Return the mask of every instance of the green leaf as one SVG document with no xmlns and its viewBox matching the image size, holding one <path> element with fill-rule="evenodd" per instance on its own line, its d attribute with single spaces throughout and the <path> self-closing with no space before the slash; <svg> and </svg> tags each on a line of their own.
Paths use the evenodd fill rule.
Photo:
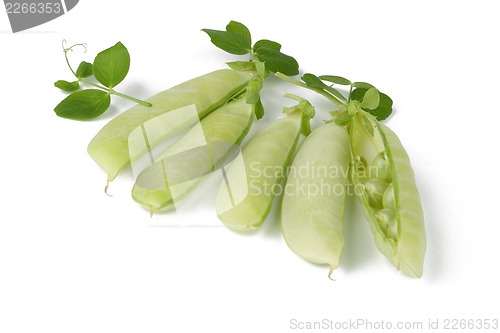
<svg viewBox="0 0 500 333">
<path fill-rule="evenodd" d="M 69 95 L 55 107 L 54 111 L 59 117 L 77 120 L 85 120 L 94 118 L 102 114 L 110 106 L 110 93 L 96 89 L 88 89 L 75 92 Z"/>
<path fill-rule="evenodd" d="M 263 86 L 262 81 L 258 78 L 254 77 L 247 86 L 246 91 L 247 93 L 246 98 L 246 102 L 249 104 L 255 104 L 260 101 L 260 92 Z"/>
<path fill-rule="evenodd" d="M 265 63 L 261 62 L 253 62 L 255 63 L 255 67 L 257 71 L 257 75 L 258 75 L 261 80 L 262 78 L 262 80 L 266 78 L 269 72 L 267 71 L 266 70 Z"/>
<path fill-rule="evenodd" d="M 233 62 L 230 62 L 226 63 L 231 69 L 239 71 L 251 71 L 256 69 L 256 64 L 255 62 L 247 61 L 237 61 Z"/>
<path fill-rule="evenodd" d="M 338 76 L 328 75 L 321 75 L 323 76 L 319 76 L 319 79 L 337 84 L 342 85 L 350 85 L 351 83 L 351 81 L 342 77 Z"/>
<path fill-rule="evenodd" d="M 59 80 L 54 83 L 54 86 L 64 91 L 68 92 L 72 92 L 76 91 L 80 89 L 80 86 L 78 81 L 70 82 L 63 80 Z"/>
<path fill-rule="evenodd" d="M 247 48 L 251 48 L 251 34 L 249 30 L 246 26 L 239 22 L 234 21 L 230 21 L 228 25 L 226 27 L 226 31 L 235 33 L 242 37 L 245 41 L 245 44 L 249 47 Z"/>
<path fill-rule="evenodd" d="M 260 100 L 255 104 L 254 104 L 256 119 L 261 119 L 264 115 L 264 108 L 262 102 Z"/>
<path fill-rule="evenodd" d="M 80 79 L 89 77 L 93 75 L 93 65 L 90 63 L 83 61 L 82 61 L 78 67 L 76 71 L 76 77 Z"/>
<path fill-rule="evenodd" d="M 380 96 L 378 90 L 375 88 L 371 88 L 366 91 L 360 106 L 364 109 L 372 110 L 379 106 Z"/>
<path fill-rule="evenodd" d="M 374 88 L 374 86 L 368 83 L 364 82 L 354 82 L 352 83 L 353 87 L 358 88 L 367 89 Z"/>
<path fill-rule="evenodd" d="M 99 53 L 95 58 L 93 65 L 93 72 L 96 79 L 105 86 L 109 88 L 112 88 L 121 82 L 126 76 L 129 70 L 130 64 L 130 56 L 128 50 L 120 41 L 113 46 Z"/>
<path fill-rule="evenodd" d="M 307 73 L 302 76 L 302 80 L 309 86 L 323 89 L 327 91 L 339 99 L 345 101 L 346 99 L 339 91 L 332 87 L 327 85 L 318 77 L 313 74 L 309 73 Z"/>
<path fill-rule="evenodd" d="M 206 29 L 201 30 L 208 34 L 211 39 L 212 43 L 219 48 L 231 54 L 239 55 L 243 55 L 248 54 L 251 50 L 251 44 L 248 43 L 247 39 L 239 34 L 232 31 L 225 31 Z"/>
<path fill-rule="evenodd" d="M 391 115 L 392 111 L 393 102 L 391 98 L 387 95 L 383 93 L 380 93 L 380 101 L 378 107 L 374 109 L 369 111 L 369 113 L 373 115 L 379 121 L 385 120 L 387 118 Z"/>
<path fill-rule="evenodd" d="M 328 86 L 322 82 L 316 75 L 309 73 L 305 73 L 301 78 L 307 85 L 312 87 L 321 88 L 323 89 Z"/>
<path fill-rule="evenodd" d="M 259 48 L 264 47 L 276 50 L 276 51 L 280 51 L 281 49 L 281 44 L 278 43 L 270 40 L 263 39 L 258 41 L 254 44 L 253 50 L 256 52 Z"/>
<path fill-rule="evenodd" d="M 284 74 L 288 76 L 293 76 L 299 74 L 299 66 L 296 60 L 292 57 L 282 53 L 274 49 L 266 47 L 261 47 L 257 50 L 256 54 L 260 61 L 265 62 L 266 68 L 272 72 L 279 72 Z"/>
<path fill-rule="evenodd" d="M 389 96 L 385 94 L 380 92 L 379 95 L 380 101 L 379 99 L 379 104 L 375 109 L 371 110 L 365 110 L 370 114 L 374 116 L 378 121 L 384 120 L 390 116 L 392 112 L 393 101 Z M 351 100 L 356 100 L 361 102 L 363 100 L 365 93 L 369 90 L 359 88 L 352 91 L 351 96 Z"/>
<path fill-rule="evenodd" d="M 301 133 L 306 136 L 308 136 L 311 132 L 311 126 L 310 124 L 311 118 L 307 116 L 307 115 L 303 113 L 302 116 Z"/>
</svg>

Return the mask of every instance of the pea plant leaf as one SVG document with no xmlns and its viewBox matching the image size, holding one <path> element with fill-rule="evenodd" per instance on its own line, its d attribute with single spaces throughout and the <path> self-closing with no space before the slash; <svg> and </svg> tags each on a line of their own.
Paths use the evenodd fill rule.
<svg viewBox="0 0 500 333">
<path fill-rule="evenodd" d="M 93 63 L 93 73 L 95 77 L 100 83 L 109 88 L 113 88 L 121 82 L 125 78 L 128 73 L 130 65 L 130 56 L 126 47 L 120 42 L 118 42 L 113 46 L 97 54 Z"/>
<path fill-rule="evenodd" d="M 321 75 L 323 76 L 319 76 L 319 79 L 330 82 L 335 84 L 344 85 L 351 85 L 351 81 L 345 78 L 339 76 L 327 75 Z"/>
<path fill-rule="evenodd" d="M 374 86 L 369 83 L 365 82 L 353 82 L 352 85 L 353 87 L 358 88 L 366 89 L 367 90 L 371 88 L 374 88 Z"/>
<path fill-rule="evenodd" d="M 256 50 L 256 55 L 260 61 L 264 62 L 267 69 L 272 72 L 276 73 L 279 72 L 284 74 L 288 76 L 293 76 L 299 74 L 299 66 L 297 61 L 292 57 L 283 53 L 272 48 L 266 47 L 261 47 Z"/>
<path fill-rule="evenodd" d="M 76 91 L 80 89 L 80 85 L 78 81 L 69 82 L 64 80 L 59 80 L 54 83 L 54 86 L 64 91 L 68 92 L 72 92 Z"/>
<path fill-rule="evenodd" d="M 364 109 L 374 110 L 379 104 L 380 99 L 378 90 L 375 88 L 371 88 L 366 91 L 366 92 L 363 97 L 363 99 L 360 106 Z"/>
<path fill-rule="evenodd" d="M 66 63 L 74 76 L 77 80 L 73 81 L 59 80 L 54 83 L 56 87 L 71 94 L 62 100 L 54 109 L 55 113 L 60 117 L 78 120 L 90 119 L 99 116 L 109 107 L 111 99 L 109 95 L 114 94 L 147 107 L 152 107 L 151 103 L 115 91 L 113 87 L 120 83 L 127 75 L 130 65 L 130 56 L 128 50 L 120 41 L 113 46 L 98 53 L 94 60 L 93 64 L 85 61 L 81 61 L 76 71 L 72 68 L 68 57 L 68 53 L 78 47 L 82 47 L 86 52 L 87 48 L 86 43 L 75 44 L 66 48 L 66 41 L 63 39 L 62 46 Z M 89 85 L 98 89 L 79 90 L 82 85 Z M 93 75 L 101 85 L 85 79 Z"/>
<path fill-rule="evenodd" d="M 261 100 L 258 101 L 258 102 L 254 104 L 256 119 L 261 119 L 264 115 L 264 108 Z"/>
<path fill-rule="evenodd" d="M 226 27 L 226 31 L 228 32 L 232 32 L 238 35 L 245 41 L 245 45 L 249 46 L 250 48 L 252 43 L 251 40 L 251 34 L 248 28 L 243 24 L 239 22 L 235 21 L 230 21 L 228 25 Z"/>
<path fill-rule="evenodd" d="M 318 78 L 315 74 L 307 73 L 302 76 L 302 80 L 310 87 L 319 88 L 329 92 L 331 94 L 337 98 L 344 101 L 346 100 L 345 96 L 344 96 L 336 89 L 330 86 L 325 84 L 319 76 Z"/>
<path fill-rule="evenodd" d="M 54 110 L 59 117 L 77 120 L 85 120 L 94 118 L 102 114 L 110 106 L 110 93 L 96 89 L 87 89 L 72 93 L 59 103 Z"/>
<path fill-rule="evenodd" d="M 374 116 L 378 121 L 384 120 L 390 116 L 392 112 L 393 102 L 391 98 L 387 95 L 379 91 L 379 101 L 378 105 L 375 109 L 369 110 L 371 109 L 365 109 L 368 113 Z M 367 93 L 368 89 L 364 88 L 358 88 L 353 90 L 350 96 L 351 100 L 356 100 L 362 102 L 366 93 Z"/>
<path fill-rule="evenodd" d="M 248 71 L 255 70 L 256 68 L 256 64 L 255 62 L 247 61 L 233 61 L 235 62 L 230 62 L 226 63 L 231 69 L 239 71 Z"/>
<path fill-rule="evenodd" d="M 256 42 L 253 47 L 253 50 L 256 52 L 259 48 L 264 47 L 265 47 L 279 51 L 281 50 L 281 44 L 278 43 L 270 40 L 264 39 L 263 39 Z"/>
<path fill-rule="evenodd" d="M 246 91 L 246 102 L 249 104 L 255 104 L 260 101 L 260 92 L 263 87 L 263 85 L 262 81 L 258 77 L 254 77 L 247 86 Z"/>
<path fill-rule="evenodd" d="M 211 39 L 211 42 L 217 47 L 231 54 L 238 55 L 243 55 L 248 54 L 251 50 L 251 41 L 250 34 L 244 25 L 237 22 L 231 21 L 227 26 L 225 31 L 209 29 L 202 29 L 202 31 L 208 34 Z"/>
<path fill-rule="evenodd" d="M 93 75 L 93 66 L 92 64 L 85 61 L 82 61 L 78 67 L 75 74 L 78 79 L 85 78 L 89 77 Z"/>
</svg>

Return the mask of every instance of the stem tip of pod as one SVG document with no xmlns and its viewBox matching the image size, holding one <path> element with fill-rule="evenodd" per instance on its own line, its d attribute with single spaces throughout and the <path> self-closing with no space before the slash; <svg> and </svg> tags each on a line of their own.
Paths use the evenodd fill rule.
<svg viewBox="0 0 500 333">
<path fill-rule="evenodd" d="M 109 184 L 110 184 L 109 180 L 107 180 L 106 183 L 104 190 L 104 192 L 107 196 L 112 197 L 112 195 L 108 193 Z"/>
</svg>

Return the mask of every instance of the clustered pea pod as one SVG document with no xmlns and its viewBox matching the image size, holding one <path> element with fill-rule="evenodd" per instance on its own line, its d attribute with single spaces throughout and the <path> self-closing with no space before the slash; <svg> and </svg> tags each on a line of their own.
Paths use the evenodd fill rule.
<svg viewBox="0 0 500 333">
<path fill-rule="evenodd" d="M 293 108 L 287 109 L 284 117 L 273 123 L 255 135 L 244 147 L 227 172 L 217 194 L 216 201 L 216 211 L 219 218 L 225 225 L 237 230 L 250 230 L 255 229 L 261 225 L 269 213 L 275 196 L 281 192 L 277 187 L 282 179 L 298 141 L 301 132 L 304 128 L 308 128 L 309 120 L 314 114 L 310 104 L 304 101 Z"/>
<path fill-rule="evenodd" d="M 344 209 L 347 190 L 348 174 L 350 161 L 349 138 L 346 129 L 332 122 L 323 125 L 312 131 L 299 148 L 294 158 L 290 168 L 282 201 L 281 212 L 281 225 L 284 238 L 290 249 L 298 255 L 309 261 L 319 264 L 329 264 L 331 273 L 339 265 L 344 245 Z"/>
<path fill-rule="evenodd" d="M 242 94 L 241 96 L 214 111 L 204 118 L 156 159 L 154 163 L 144 169 L 137 178 L 132 191 L 133 200 L 148 208 L 153 212 L 163 209 L 174 208 L 175 204 L 191 192 L 202 181 L 204 176 L 219 168 L 224 162 L 237 148 L 248 132 L 254 119 L 254 105 L 246 104 L 246 95 Z"/>
<path fill-rule="evenodd" d="M 113 180 L 121 170 L 133 160 L 147 153 L 147 146 L 134 152 L 135 157 L 130 155 L 129 138 L 134 130 L 141 129 L 147 121 L 164 114 L 185 107 L 194 106 L 200 119 L 204 117 L 212 111 L 223 105 L 233 96 L 242 91 L 254 76 L 253 72 L 243 72 L 225 69 L 212 72 L 190 80 L 155 95 L 147 100 L 153 106 L 136 105 L 109 121 L 92 140 L 88 147 L 88 154 L 108 173 L 108 182 Z M 162 127 L 155 129 L 148 129 L 150 140 L 147 145 L 150 149 L 166 139 L 193 125 L 192 118 L 186 117 L 176 117 L 175 121 L 170 121 L 169 128 Z M 156 130 L 156 135 L 151 134 Z"/>
<path fill-rule="evenodd" d="M 404 274 L 413 277 L 421 277 L 423 272 L 423 265 L 425 253 L 426 241 L 423 212 L 413 170 L 408 156 L 396 134 L 369 114 L 361 110 L 352 119 L 349 128 L 351 145 L 352 179 L 354 186 L 364 188 L 359 194 L 361 201 L 378 249 Z M 365 161 L 373 161 L 368 166 Z"/>
</svg>

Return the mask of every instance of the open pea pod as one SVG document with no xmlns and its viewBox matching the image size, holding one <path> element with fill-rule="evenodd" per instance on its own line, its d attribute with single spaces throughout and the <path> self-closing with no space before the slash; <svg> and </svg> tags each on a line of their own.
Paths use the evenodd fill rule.
<svg viewBox="0 0 500 333">
<path fill-rule="evenodd" d="M 149 149 L 188 128 L 212 111 L 225 104 L 227 100 L 242 90 L 250 81 L 255 73 L 247 72 L 241 72 L 228 69 L 224 69 L 209 73 L 185 82 L 155 95 L 147 100 L 153 105 L 149 107 L 141 105 L 136 105 L 111 120 L 97 133 L 88 146 L 88 154 L 108 173 L 108 182 L 113 180 L 121 170 L 134 160 L 147 153 Z M 135 147 L 129 147 L 130 137 L 134 137 L 134 132 L 148 131 L 149 141 L 139 149 Z M 161 126 L 148 126 L 148 121 L 163 115 L 165 115 Z M 193 109 L 197 117 L 191 117 L 184 115 Z M 160 123 L 155 119 L 154 124 Z"/>
<path fill-rule="evenodd" d="M 216 199 L 216 211 L 219 218 L 224 224 L 231 228 L 244 231 L 255 229 L 263 223 L 270 211 L 274 198 L 282 193 L 280 183 L 293 154 L 302 130 L 309 127 L 303 123 L 309 124 L 309 116 L 304 113 L 303 108 L 311 110 L 312 106 L 304 101 L 295 108 L 290 108 L 291 112 L 286 113 L 282 118 L 276 121 L 258 133 L 245 145 L 228 170 L 220 187 Z"/>
<path fill-rule="evenodd" d="M 346 128 L 331 122 L 323 125 L 312 131 L 299 148 L 290 167 L 281 207 L 281 225 L 284 238 L 290 249 L 303 258 L 316 264 L 329 264 L 331 273 L 339 265 L 344 246 L 344 209 L 346 196 L 350 161 L 349 138 Z"/>
<path fill-rule="evenodd" d="M 356 193 L 360 195 L 361 201 L 378 249 L 404 274 L 413 277 L 421 277 L 423 273 L 423 265 L 426 247 L 426 239 L 424 223 L 424 215 L 413 171 L 408 155 L 394 132 L 370 115 L 363 111 L 359 111 L 353 118 L 349 128 L 351 145 L 352 177 Z"/>
<path fill-rule="evenodd" d="M 152 212 L 174 208 L 176 203 L 194 190 L 204 177 L 219 168 L 228 158 L 232 153 L 238 149 L 241 142 L 248 132 L 254 119 L 254 105 L 246 104 L 246 95 L 244 94 L 238 98 L 219 108 L 204 118 L 176 142 L 155 159 L 154 163 L 146 167 L 138 176 L 132 191 L 132 196 L 135 201 L 148 208 Z"/>
</svg>

